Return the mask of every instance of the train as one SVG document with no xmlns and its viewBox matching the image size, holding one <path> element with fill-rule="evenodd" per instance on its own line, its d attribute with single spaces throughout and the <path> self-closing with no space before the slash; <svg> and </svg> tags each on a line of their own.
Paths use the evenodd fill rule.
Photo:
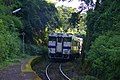
<svg viewBox="0 0 120 80">
<path fill-rule="evenodd" d="M 79 57 L 81 54 L 82 46 L 83 42 L 83 38 L 82 37 L 78 37 L 72 34 L 64 33 L 51 33 L 50 35 L 49 33 L 48 42 L 48 57 L 51 59 L 69 59 Z"/>
</svg>

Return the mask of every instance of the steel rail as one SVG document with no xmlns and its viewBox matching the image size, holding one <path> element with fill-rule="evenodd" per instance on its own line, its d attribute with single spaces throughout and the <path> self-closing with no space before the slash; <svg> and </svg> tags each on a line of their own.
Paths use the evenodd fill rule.
<svg viewBox="0 0 120 80">
<path fill-rule="evenodd" d="M 46 75 L 48 80 L 51 80 L 49 76 L 48 75 L 48 70 L 49 66 L 53 63 L 49 63 L 46 68 Z"/>
<path fill-rule="evenodd" d="M 59 68 L 60 72 L 67 80 L 71 80 L 62 70 L 61 65 L 60 63 Z M 50 78 L 49 76 L 48 73 L 49 75 L 48 70 L 49 68 L 52 63 L 49 63 L 46 68 L 46 75 L 48 80 L 53 80 L 51 79 Z"/>
<path fill-rule="evenodd" d="M 60 63 L 59 69 L 61 73 L 66 79 L 71 80 L 62 70 L 61 65 Z"/>
</svg>

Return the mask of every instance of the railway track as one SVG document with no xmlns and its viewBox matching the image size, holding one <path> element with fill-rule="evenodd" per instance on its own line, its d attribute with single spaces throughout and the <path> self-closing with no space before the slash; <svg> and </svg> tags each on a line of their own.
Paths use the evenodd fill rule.
<svg viewBox="0 0 120 80">
<path fill-rule="evenodd" d="M 61 64 L 59 63 L 50 63 L 46 68 L 46 75 L 48 80 L 72 80 L 67 76 L 66 76 L 64 72 L 63 72 L 61 68 Z"/>
</svg>

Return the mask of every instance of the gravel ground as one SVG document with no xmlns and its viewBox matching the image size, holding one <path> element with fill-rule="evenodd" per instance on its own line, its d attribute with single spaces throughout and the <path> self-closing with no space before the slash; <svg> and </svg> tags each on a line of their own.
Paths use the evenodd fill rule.
<svg viewBox="0 0 120 80">
<path fill-rule="evenodd" d="M 62 65 L 62 69 L 65 74 L 71 79 L 75 77 L 78 77 L 79 76 L 77 71 L 75 67 L 74 68 L 74 64 L 71 63 L 73 62 L 66 62 L 68 63 L 63 63 Z"/>
<path fill-rule="evenodd" d="M 30 72 L 24 73 L 21 72 L 21 65 L 24 63 L 20 63 L 20 64 L 10 66 L 5 69 L 1 70 L 0 71 L 0 80 L 35 80 L 35 76 L 36 77 L 34 73 Z"/>
</svg>

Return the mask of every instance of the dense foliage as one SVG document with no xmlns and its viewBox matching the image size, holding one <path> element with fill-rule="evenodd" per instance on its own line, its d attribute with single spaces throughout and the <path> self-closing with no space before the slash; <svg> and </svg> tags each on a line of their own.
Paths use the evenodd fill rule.
<svg viewBox="0 0 120 80">
<path fill-rule="evenodd" d="M 55 9 L 55 5 L 52 3 L 48 3 L 47 1 L 43 0 L 0 0 L 0 18 L 1 22 L 0 25 L 1 31 L 0 36 L 1 46 L 1 56 L 0 61 L 4 61 L 8 59 L 10 60 L 14 57 L 18 55 L 18 54 L 21 55 L 23 54 L 20 54 L 24 52 L 30 55 L 35 55 L 44 54 L 48 51 L 46 47 L 42 47 L 45 46 L 47 46 L 47 38 L 48 33 L 52 32 L 57 31 L 57 29 L 61 32 L 69 32 L 76 33 L 85 34 L 85 23 L 84 25 L 85 16 L 82 18 L 80 14 L 76 13 L 78 15 L 76 16 L 73 15 L 75 10 L 72 8 L 64 7 L 64 6 L 56 8 Z M 78 20 L 76 24 L 75 22 L 75 25 L 72 25 L 74 20 Z M 18 11 L 13 13 L 13 11 L 19 9 L 19 8 L 22 9 Z M 23 32 L 25 33 L 23 36 Z M 24 46 L 23 44 L 24 42 Z M 26 51 L 23 51 L 24 50 Z"/>
<path fill-rule="evenodd" d="M 120 30 L 120 14 L 119 16 L 120 12 L 119 10 L 120 8 L 120 1 L 118 0 L 113 0 L 115 1 L 109 0 L 105 0 L 100 3 L 99 4 L 99 0 L 97 0 L 95 10 L 93 11 L 88 11 L 87 22 L 87 39 L 86 48 L 88 51 L 91 44 L 93 40 L 94 41 L 96 37 L 97 37 L 101 34 L 103 34 L 108 31 L 115 31 L 119 32 Z"/>
<path fill-rule="evenodd" d="M 42 44 L 48 44 L 45 42 L 47 42 L 45 37 L 44 37 L 46 34 L 45 30 L 47 26 L 48 27 L 51 29 L 51 30 L 58 26 L 59 23 L 57 14 L 57 10 L 54 5 L 55 4 L 49 3 L 45 2 L 47 1 L 41 0 L 28 0 L 20 2 L 22 3 L 22 11 L 18 14 L 21 15 L 24 26 L 23 32 L 24 31 L 26 35 L 25 34 L 26 39 L 25 37 L 25 42 L 28 44 L 33 44 L 37 45 Z"/>
<path fill-rule="evenodd" d="M 12 15 L 12 10 L 16 7 L 16 3 L 18 6 L 17 1 L 17 0 L 16 1 L 14 0 L 14 1 L 0 0 L 0 65 L 5 62 L 7 61 L 7 62 L 11 61 L 15 62 L 13 61 L 19 57 L 23 56 L 23 54 L 21 54 L 21 41 L 19 37 L 20 33 L 19 35 L 19 30 L 22 29 L 22 23 L 19 18 L 16 17 Z"/>
<path fill-rule="evenodd" d="M 120 64 L 119 66 L 120 60 L 120 34 L 115 32 L 110 32 L 108 33 L 107 33 L 103 35 L 102 35 L 95 39 L 95 41 L 91 47 L 91 48 L 88 54 L 88 58 L 92 61 L 93 61 L 92 69 L 91 73 L 95 76 L 102 80 L 118 80 L 120 78 L 119 74 L 120 76 Z"/>
<path fill-rule="evenodd" d="M 93 62 L 92 67 L 90 73 L 90 75 L 92 75 L 98 78 L 98 79 L 105 80 L 118 80 L 120 75 L 119 73 L 120 69 L 119 67 L 120 59 L 120 43 L 120 33 L 119 35 L 120 29 L 120 1 L 118 0 L 113 0 L 115 1 L 109 0 L 97 0 L 95 9 L 93 12 L 92 10 L 88 11 L 87 22 L 87 34 L 85 44 L 85 51 L 87 54 L 87 58 L 91 61 Z"/>
<path fill-rule="evenodd" d="M 120 29 L 120 1 L 118 0 L 97 0 L 96 5 L 94 10 L 90 10 L 87 12 L 87 16 L 86 18 L 86 14 L 80 14 L 80 12 L 74 12 L 75 10 L 74 9 L 62 6 L 62 7 L 55 8 L 54 4 L 48 2 L 44 0 L 0 0 L 0 63 L 2 63 L 6 61 L 11 61 L 19 56 L 25 54 L 21 52 L 23 45 L 25 48 L 25 53 L 26 53 L 30 55 L 39 55 L 47 53 L 47 47 L 43 47 L 47 45 L 47 35 L 51 32 L 66 32 L 75 34 L 86 35 L 83 48 L 85 54 L 86 53 L 87 54 L 86 59 L 89 62 L 82 63 L 84 64 L 78 63 L 76 68 L 78 69 L 80 68 L 84 75 L 82 78 L 86 80 L 92 79 L 111 80 L 118 80 L 120 75 L 120 64 L 119 66 L 120 60 L 120 33 L 119 35 Z M 84 0 L 88 6 L 93 3 L 92 0 Z M 21 10 L 15 13 L 11 13 L 15 10 L 19 8 L 21 8 Z M 24 32 L 25 34 L 24 39 L 22 34 L 20 34 Z M 24 40 L 25 39 L 25 45 L 21 44 Z M 79 59 L 75 64 L 80 61 Z M 65 1 L 67 0 L 63 0 L 61 1 Z M 88 64 L 90 65 L 88 68 Z M 85 70 L 88 69 L 88 71 Z M 73 0 L 68 0 L 71 1 Z"/>
<path fill-rule="evenodd" d="M 7 60 L 11 60 L 17 56 L 20 55 L 20 41 L 17 34 L 10 31 L 7 27 L 7 26 L 4 25 L 2 20 L 0 18 L 0 62 Z"/>
</svg>

